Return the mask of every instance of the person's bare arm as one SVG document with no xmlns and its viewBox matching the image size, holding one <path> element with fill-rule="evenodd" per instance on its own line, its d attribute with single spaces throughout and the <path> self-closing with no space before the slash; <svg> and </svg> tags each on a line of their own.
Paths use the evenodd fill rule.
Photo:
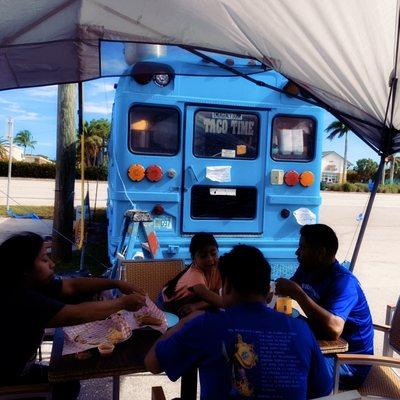
<svg viewBox="0 0 400 400">
<path fill-rule="evenodd" d="M 200 312 L 193 313 L 186 317 L 181 319 L 179 323 L 170 329 L 156 341 L 147 354 L 144 361 L 145 366 L 148 371 L 154 374 L 162 373 L 163 371 L 157 358 L 156 351 L 156 347 L 159 342 L 165 340 L 169 338 L 182 328 L 187 322 L 198 316 L 202 314 L 202 311 L 198 311 Z"/>
<path fill-rule="evenodd" d="M 53 327 L 59 327 L 75 325 L 93 321 L 101 320 L 122 309 L 133 311 L 135 311 L 145 305 L 145 297 L 140 294 L 131 294 L 113 300 L 86 302 L 75 305 L 65 305 L 49 322 L 46 327 L 52 328 Z"/>
<path fill-rule="evenodd" d="M 69 279 L 62 279 L 62 295 L 69 297 L 85 294 L 93 294 L 104 290 L 115 289 L 113 288 L 119 289 L 122 293 L 126 294 L 137 293 L 144 294 L 143 290 L 125 281 L 119 280 L 114 280 L 102 278 L 73 278 Z"/>
<path fill-rule="evenodd" d="M 337 340 L 343 332 L 345 321 L 341 318 L 331 313 L 319 305 L 308 296 L 296 282 L 286 279 L 277 279 L 276 286 L 276 293 L 285 296 L 289 296 L 297 302 L 305 313 L 314 332 L 319 333 L 328 339 Z"/>
<path fill-rule="evenodd" d="M 209 289 L 203 284 L 198 284 L 192 287 L 194 293 L 201 298 L 207 303 L 213 306 L 220 308 L 224 307 L 223 306 L 222 296 L 219 295 Z"/>
</svg>

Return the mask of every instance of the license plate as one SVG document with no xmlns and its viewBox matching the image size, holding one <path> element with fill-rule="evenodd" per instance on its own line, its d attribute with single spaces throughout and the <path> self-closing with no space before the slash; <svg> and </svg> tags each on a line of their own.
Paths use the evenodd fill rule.
<svg viewBox="0 0 400 400">
<path fill-rule="evenodd" d="M 164 231 L 172 230 L 173 229 L 172 222 L 172 217 L 170 216 L 161 216 L 163 217 L 158 217 L 154 218 L 153 222 L 154 224 L 154 228 L 155 230 Z"/>
</svg>

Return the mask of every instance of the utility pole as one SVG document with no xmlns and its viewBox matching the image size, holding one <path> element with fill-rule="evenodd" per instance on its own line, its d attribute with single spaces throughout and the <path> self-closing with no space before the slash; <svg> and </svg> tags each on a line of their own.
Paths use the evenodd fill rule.
<svg viewBox="0 0 400 400">
<path fill-rule="evenodd" d="M 7 191 L 6 206 L 6 210 L 9 211 L 10 205 L 9 206 L 10 192 L 11 181 L 12 163 L 12 155 L 13 135 L 13 126 L 14 120 L 10 117 L 9 116 L 7 123 L 8 129 L 7 133 L 7 137 L 9 141 L 9 155 L 8 172 Z"/>
<path fill-rule="evenodd" d="M 74 243 L 73 232 L 74 208 L 74 194 L 76 159 L 76 126 L 75 122 L 76 110 L 76 84 L 63 84 L 58 86 L 57 148 L 56 165 L 56 179 L 55 192 L 54 211 L 52 257 L 56 262 L 61 261 L 69 261 L 72 257 L 72 244 Z"/>
</svg>

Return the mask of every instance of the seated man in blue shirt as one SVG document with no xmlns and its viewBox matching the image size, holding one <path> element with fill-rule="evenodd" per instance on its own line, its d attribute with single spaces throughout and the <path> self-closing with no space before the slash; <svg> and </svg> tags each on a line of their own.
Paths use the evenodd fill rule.
<svg viewBox="0 0 400 400">
<path fill-rule="evenodd" d="M 175 381 L 193 367 L 199 367 L 202 400 L 244 399 L 285 399 L 296 400 L 312 398 L 328 395 L 332 388 L 332 381 L 317 343 L 310 329 L 304 321 L 292 318 L 268 308 L 265 303 L 269 292 L 270 274 L 270 266 L 260 251 L 252 246 L 240 245 L 220 258 L 218 266 L 221 275 L 223 286 L 222 293 L 225 310 L 201 312 L 192 315 L 170 330 L 156 342 L 146 357 L 145 362 L 147 369 L 155 374 L 165 371 L 170 379 Z"/>
<path fill-rule="evenodd" d="M 342 336 L 349 344 L 349 353 L 368 354 L 373 354 L 373 324 L 368 304 L 359 282 L 353 274 L 341 265 L 335 258 L 338 247 L 338 240 L 334 231 L 328 226 L 322 224 L 306 225 L 301 228 L 299 246 L 296 254 L 300 265 L 291 280 L 283 279 L 277 280 L 276 293 L 289 296 L 296 300 L 304 311 L 313 330 L 318 338 L 335 340 Z M 342 389 L 350 389 L 359 387 L 365 379 L 371 367 L 367 366 L 344 365 L 340 371 L 340 384 Z M 328 367 L 333 375 L 334 362 L 332 357 L 326 357 Z"/>
</svg>

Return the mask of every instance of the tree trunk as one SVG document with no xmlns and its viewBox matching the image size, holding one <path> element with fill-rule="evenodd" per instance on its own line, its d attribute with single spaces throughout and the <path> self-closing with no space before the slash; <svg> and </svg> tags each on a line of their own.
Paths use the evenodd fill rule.
<svg viewBox="0 0 400 400">
<path fill-rule="evenodd" d="M 56 165 L 56 186 L 54 206 L 54 212 L 52 256 L 55 262 L 62 261 L 69 261 L 72 256 L 72 243 L 74 243 L 73 232 L 74 208 L 74 192 L 75 176 L 76 154 L 76 127 L 75 123 L 76 107 L 76 84 L 64 84 L 58 86 L 57 148 Z"/>
<path fill-rule="evenodd" d="M 396 158 L 394 154 L 392 156 L 390 168 L 390 184 L 393 185 L 394 183 L 394 174 L 395 170 Z"/>
<path fill-rule="evenodd" d="M 385 161 L 382 171 L 381 180 L 381 184 L 384 185 L 385 185 L 385 171 L 386 173 L 385 169 L 386 163 Z"/>
<path fill-rule="evenodd" d="M 345 183 L 347 180 L 347 152 L 348 144 L 347 135 L 347 131 L 345 134 L 345 139 L 344 156 L 344 160 L 342 174 L 342 183 Z"/>
</svg>

